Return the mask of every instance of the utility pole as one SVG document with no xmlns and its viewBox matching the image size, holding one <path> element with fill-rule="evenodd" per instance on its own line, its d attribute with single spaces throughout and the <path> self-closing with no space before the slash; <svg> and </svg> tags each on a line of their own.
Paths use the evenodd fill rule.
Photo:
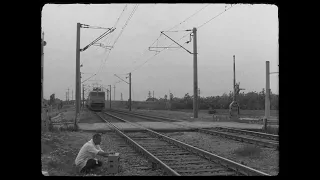
<svg viewBox="0 0 320 180">
<path fill-rule="evenodd" d="M 121 101 L 123 101 L 122 92 L 121 94 Z"/>
<path fill-rule="evenodd" d="M 107 89 L 107 102 L 109 99 L 109 89 Z"/>
<path fill-rule="evenodd" d="M 114 102 L 115 100 L 115 88 L 116 88 L 114 84 Z"/>
<path fill-rule="evenodd" d="M 129 111 L 131 111 L 131 73 L 129 73 Z"/>
<path fill-rule="evenodd" d="M 110 87 L 110 110 L 111 108 L 111 87 L 112 89 L 111 85 L 109 85 Z"/>
<path fill-rule="evenodd" d="M 193 39 L 194 37 L 193 46 L 193 57 L 194 73 L 194 93 L 193 106 L 194 118 L 198 118 L 198 99 L 197 94 L 198 86 L 197 69 L 197 30 L 194 26 L 193 31 Z"/>
<path fill-rule="evenodd" d="M 68 105 L 69 103 L 69 87 L 68 89 Z"/>
<path fill-rule="evenodd" d="M 84 108 L 84 84 L 83 86 L 83 90 L 82 97 L 83 97 L 82 100 L 83 98 L 82 108 Z"/>
<path fill-rule="evenodd" d="M 41 114 L 43 111 L 43 61 L 44 55 L 43 48 L 46 44 L 46 42 L 44 40 L 44 32 L 42 32 L 41 35 Z"/>
<path fill-rule="evenodd" d="M 72 97 L 71 101 L 73 102 L 73 88 L 72 91 Z"/>
<path fill-rule="evenodd" d="M 236 81 L 235 68 L 235 55 L 233 55 L 233 76 L 234 74 L 233 81 L 233 101 L 236 101 L 236 97 L 235 86 Z"/>
<path fill-rule="evenodd" d="M 266 61 L 266 87 L 265 102 L 265 118 L 268 119 L 270 115 L 270 78 L 269 61 Z"/>
<path fill-rule="evenodd" d="M 154 90 L 153 92 L 153 102 L 154 100 Z"/>
<path fill-rule="evenodd" d="M 193 92 L 194 97 L 193 102 L 193 106 L 194 118 L 198 118 L 198 85 L 197 68 L 197 32 L 196 34 L 197 30 L 195 27 L 192 29 L 192 33 L 193 39 L 194 37 L 193 46 L 193 53 L 188 50 L 178 43 L 164 33 L 164 31 L 161 31 L 161 33 L 177 44 L 182 48 L 186 50 L 188 53 L 193 54 Z M 151 48 L 178 48 L 176 47 L 149 47 L 149 51 L 150 49 Z M 191 42 L 191 34 L 190 37 L 190 41 L 185 42 L 187 43 Z M 187 31 L 191 31 L 191 30 L 187 30 Z"/>
<path fill-rule="evenodd" d="M 200 108 L 200 88 L 198 88 L 198 108 Z"/>
<path fill-rule="evenodd" d="M 79 117 L 78 118 L 80 111 L 80 101 L 81 97 L 80 96 L 81 89 L 80 84 L 80 30 L 81 24 L 79 23 L 77 23 L 76 28 L 76 62 L 76 80 L 75 78 L 76 84 L 76 100 L 75 117 L 75 126 L 77 126 L 77 121 Z"/>
<path fill-rule="evenodd" d="M 67 91 L 66 93 L 66 103 L 67 101 Z"/>
</svg>

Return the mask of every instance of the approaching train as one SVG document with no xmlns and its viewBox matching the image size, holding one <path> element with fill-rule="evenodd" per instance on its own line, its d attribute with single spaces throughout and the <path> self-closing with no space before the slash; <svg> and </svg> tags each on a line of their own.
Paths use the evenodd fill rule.
<svg viewBox="0 0 320 180">
<path fill-rule="evenodd" d="M 101 89 L 99 88 L 94 88 L 93 91 L 90 92 L 87 100 L 86 103 L 87 108 L 94 111 L 102 111 L 105 107 L 105 92 L 101 91 Z"/>
</svg>

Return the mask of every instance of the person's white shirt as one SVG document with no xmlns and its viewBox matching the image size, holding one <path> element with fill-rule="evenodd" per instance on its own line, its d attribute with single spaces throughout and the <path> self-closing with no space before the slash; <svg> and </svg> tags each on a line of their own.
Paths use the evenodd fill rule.
<svg viewBox="0 0 320 180">
<path fill-rule="evenodd" d="M 89 158 L 90 159 L 95 159 L 95 157 L 98 153 L 100 151 L 104 152 L 99 145 L 95 145 L 92 139 L 91 140 L 84 144 L 80 150 L 75 160 L 75 165 L 79 167 L 80 169 L 78 170 L 81 170 L 86 164 Z"/>
</svg>

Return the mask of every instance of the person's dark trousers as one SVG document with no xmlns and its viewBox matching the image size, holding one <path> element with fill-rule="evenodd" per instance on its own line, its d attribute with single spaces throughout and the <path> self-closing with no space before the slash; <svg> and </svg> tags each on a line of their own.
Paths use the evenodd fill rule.
<svg viewBox="0 0 320 180">
<path fill-rule="evenodd" d="M 92 170 L 96 168 L 99 167 L 103 166 L 102 165 L 102 162 L 98 160 L 93 159 L 89 159 L 86 164 L 81 170 L 80 172 L 83 173 L 89 173 L 91 169 Z"/>
</svg>

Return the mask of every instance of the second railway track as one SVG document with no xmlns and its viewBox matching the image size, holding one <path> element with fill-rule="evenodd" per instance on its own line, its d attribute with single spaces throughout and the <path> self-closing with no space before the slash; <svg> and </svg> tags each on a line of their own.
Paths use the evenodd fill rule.
<svg viewBox="0 0 320 180">
<path fill-rule="evenodd" d="M 114 113 L 115 113 L 146 119 L 153 121 L 164 121 L 172 123 L 176 125 L 196 129 L 197 132 L 213 135 L 220 136 L 225 138 L 232 139 L 237 141 L 244 142 L 261 146 L 266 147 L 278 149 L 279 147 L 278 136 L 276 135 L 269 134 L 251 131 L 222 127 L 211 128 L 209 129 L 205 128 L 201 128 L 187 124 L 186 125 L 185 121 L 163 117 L 151 116 L 143 114 L 137 113 L 130 113 L 117 110 L 107 110 Z"/>
<path fill-rule="evenodd" d="M 125 120 L 110 114 L 106 113 L 105 114 L 119 120 L 133 125 L 141 129 L 141 132 L 127 133 L 123 132 L 115 125 L 105 119 L 101 113 L 97 115 L 104 120 L 111 128 L 114 131 L 120 136 L 125 139 L 128 143 L 154 163 L 155 167 L 159 167 L 169 174 L 177 176 L 217 176 L 222 175 L 226 176 L 249 175 L 257 175 L 268 176 L 270 175 L 259 171 L 208 152 L 179 141 L 136 124 L 134 124 Z"/>
</svg>

